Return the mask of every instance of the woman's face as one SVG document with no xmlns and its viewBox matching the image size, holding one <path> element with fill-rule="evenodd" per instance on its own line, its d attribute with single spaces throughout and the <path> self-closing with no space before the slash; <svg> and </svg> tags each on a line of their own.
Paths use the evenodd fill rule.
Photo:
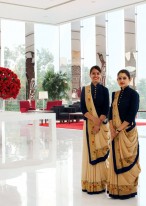
<svg viewBox="0 0 146 206">
<path fill-rule="evenodd" d="M 101 74 L 97 69 L 93 69 L 90 75 L 91 80 L 93 84 L 96 84 L 100 82 L 101 78 Z"/>
<path fill-rule="evenodd" d="M 123 89 L 129 85 L 130 84 L 130 80 L 128 76 L 124 73 L 120 73 L 117 78 L 118 83 L 121 88 Z"/>
</svg>

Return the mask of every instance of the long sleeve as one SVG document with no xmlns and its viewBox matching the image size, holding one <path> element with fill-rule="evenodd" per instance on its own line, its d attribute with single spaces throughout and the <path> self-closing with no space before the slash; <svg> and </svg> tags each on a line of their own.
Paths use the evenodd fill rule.
<svg viewBox="0 0 146 206">
<path fill-rule="evenodd" d="M 112 120 L 112 112 L 113 108 L 112 105 L 114 98 L 115 92 L 113 92 L 112 95 L 112 102 L 110 107 L 109 116 L 109 120 Z"/>
<path fill-rule="evenodd" d="M 85 101 L 85 87 L 83 87 L 81 93 L 81 110 L 84 115 L 87 111 L 88 112 Z"/>
<path fill-rule="evenodd" d="M 101 114 L 107 116 L 109 112 L 109 92 L 107 88 L 105 88 L 104 91 L 104 98 L 103 105 L 102 109 Z"/>
<path fill-rule="evenodd" d="M 130 123 L 130 124 L 134 121 L 139 108 L 139 94 L 137 92 L 133 92 L 130 97 L 129 110 L 128 108 L 127 114 L 124 120 Z"/>
</svg>

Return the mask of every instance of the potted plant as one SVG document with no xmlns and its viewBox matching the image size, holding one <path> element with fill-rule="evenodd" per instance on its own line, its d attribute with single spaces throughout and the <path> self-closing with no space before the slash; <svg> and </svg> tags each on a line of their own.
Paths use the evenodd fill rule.
<svg viewBox="0 0 146 206">
<path fill-rule="evenodd" d="M 69 84 L 69 80 L 66 73 L 62 73 L 61 71 L 57 73 L 53 72 L 55 71 L 49 70 L 45 73 L 44 79 L 42 84 L 42 88 L 43 86 L 44 91 L 48 91 L 48 95 L 50 100 L 60 100 L 64 99 L 69 100 L 69 96 L 68 92 L 70 89 Z"/>
</svg>

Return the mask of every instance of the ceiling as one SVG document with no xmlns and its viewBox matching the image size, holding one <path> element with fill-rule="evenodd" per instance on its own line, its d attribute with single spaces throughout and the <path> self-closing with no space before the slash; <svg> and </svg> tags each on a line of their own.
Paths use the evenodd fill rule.
<svg viewBox="0 0 146 206">
<path fill-rule="evenodd" d="M 114 9 L 118 9 L 124 7 L 128 7 L 134 4 L 146 2 L 146 0 L 2 0 L 4 1 L 0 1 L 0 18 L 18 20 L 28 22 L 42 23 L 55 25 L 67 23 L 65 22 L 72 22 L 76 20 L 88 17 L 93 15 L 97 15 L 108 11 L 112 11 Z"/>
</svg>

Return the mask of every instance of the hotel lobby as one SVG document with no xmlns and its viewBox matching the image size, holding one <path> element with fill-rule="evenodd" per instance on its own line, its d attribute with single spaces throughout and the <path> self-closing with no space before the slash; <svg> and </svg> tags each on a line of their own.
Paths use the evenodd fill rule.
<svg viewBox="0 0 146 206">
<path fill-rule="evenodd" d="M 4 99 L 0 95 L 0 206 L 103 206 L 144 206 L 146 199 L 145 185 L 146 179 L 145 153 L 146 143 L 146 69 L 146 63 L 145 59 L 146 49 L 146 5 L 145 1 L 139 0 L 100 1 L 96 0 L 74 0 L 31 0 L 27 1 L 13 0 L 4 0 L 0 5 L 0 61 L 1 67 L 8 68 L 15 73 L 20 81 L 20 90 L 16 97 Z M 138 113 L 136 117 L 140 150 L 140 161 L 141 171 L 138 184 L 138 195 L 133 198 L 125 200 L 112 199 L 105 193 L 92 195 L 82 192 L 81 181 L 82 151 L 83 136 L 81 112 L 79 111 L 75 118 L 73 113 L 69 113 L 69 119 L 68 128 L 65 129 L 66 119 L 62 119 L 62 125 L 54 112 L 45 112 L 48 103 L 54 101 L 60 101 L 65 108 L 69 108 L 73 104 L 80 103 L 80 98 L 81 88 L 90 83 L 89 70 L 94 65 L 98 65 L 102 71 L 102 78 L 101 83 L 109 89 L 110 99 L 113 91 L 119 90 L 117 82 L 117 72 L 121 69 L 125 68 L 130 71 L 131 79 L 130 86 L 140 94 L 140 105 Z M 68 98 L 52 98 L 51 95 L 55 90 L 55 86 L 48 90 L 44 97 L 43 81 L 47 71 L 52 71 L 57 74 L 61 72 L 66 74 L 70 89 L 68 92 Z M 20 108 L 20 102 L 25 101 L 30 105 L 31 99 L 35 104 L 35 109 L 28 111 Z M 78 119 L 81 126 L 73 128 L 72 118 Z M 48 123 L 40 125 L 41 121 Z M 5 92 L 7 96 L 9 92 Z M 64 84 L 67 83 L 65 79 Z"/>
</svg>

